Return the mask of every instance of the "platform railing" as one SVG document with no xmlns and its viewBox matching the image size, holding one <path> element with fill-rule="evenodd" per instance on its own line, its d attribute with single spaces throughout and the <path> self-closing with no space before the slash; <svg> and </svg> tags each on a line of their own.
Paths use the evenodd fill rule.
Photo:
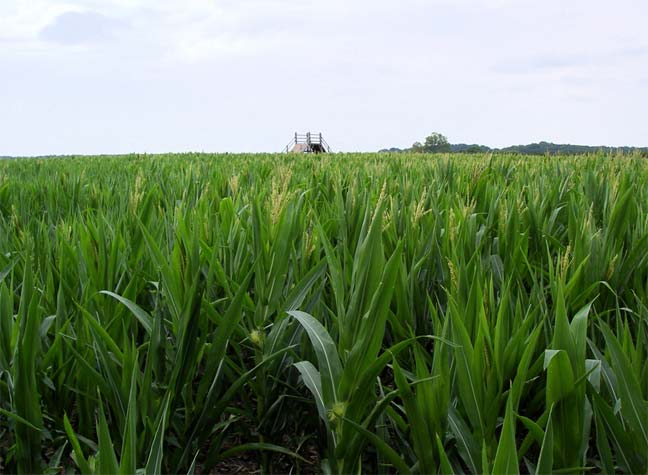
<svg viewBox="0 0 648 475">
<path fill-rule="evenodd" d="M 292 139 L 286 146 L 283 150 L 283 154 L 289 152 L 298 144 L 306 144 L 307 146 L 316 145 L 320 145 L 325 152 L 330 153 L 331 149 L 327 142 L 323 138 L 321 133 L 314 134 L 309 132 L 305 134 L 296 133 Z"/>
</svg>

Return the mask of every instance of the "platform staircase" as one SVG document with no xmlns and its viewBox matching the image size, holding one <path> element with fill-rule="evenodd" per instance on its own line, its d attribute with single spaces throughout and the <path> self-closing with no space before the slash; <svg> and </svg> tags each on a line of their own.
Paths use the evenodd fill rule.
<svg viewBox="0 0 648 475">
<path fill-rule="evenodd" d="M 302 134 L 295 132 L 294 137 L 283 150 L 284 153 L 331 153 L 332 151 L 330 147 L 323 138 L 321 133 L 314 134 L 310 132 Z"/>
</svg>

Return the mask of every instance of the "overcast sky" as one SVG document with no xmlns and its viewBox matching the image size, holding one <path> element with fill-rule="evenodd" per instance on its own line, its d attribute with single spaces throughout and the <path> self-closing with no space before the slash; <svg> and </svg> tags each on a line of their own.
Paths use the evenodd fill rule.
<svg viewBox="0 0 648 475">
<path fill-rule="evenodd" d="M 0 155 L 198 151 L 280 151 L 295 131 L 322 132 L 335 151 L 372 151 L 391 146 L 405 147 L 434 131 L 443 132 L 451 141 L 501 146 L 545 140 L 564 143 L 648 146 L 648 1 L 644 0 L 426 0 L 66 0 L 0 0 Z"/>
</svg>

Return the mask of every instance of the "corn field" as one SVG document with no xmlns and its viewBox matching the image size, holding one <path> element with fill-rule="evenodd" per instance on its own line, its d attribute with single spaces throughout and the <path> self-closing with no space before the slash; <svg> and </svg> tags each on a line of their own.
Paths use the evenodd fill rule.
<svg viewBox="0 0 648 475">
<path fill-rule="evenodd" d="M 529 157 L 469 155 L 347 154 L 311 156 L 185 154 L 181 155 L 27 159 L 0 162 L 0 472 L 109 474 L 218 473 L 239 470 L 261 473 L 392 473 L 451 474 L 648 473 L 648 162 L 636 156 Z"/>
</svg>

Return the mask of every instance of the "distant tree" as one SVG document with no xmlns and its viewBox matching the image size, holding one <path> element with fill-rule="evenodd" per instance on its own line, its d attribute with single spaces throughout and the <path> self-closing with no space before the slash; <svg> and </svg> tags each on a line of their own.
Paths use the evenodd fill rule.
<svg viewBox="0 0 648 475">
<path fill-rule="evenodd" d="M 412 145 L 411 149 L 413 152 L 417 152 L 420 153 L 425 151 L 424 148 L 423 144 L 421 144 L 421 143 L 417 141 Z"/>
<path fill-rule="evenodd" d="M 426 138 L 422 149 L 426 152 L 450 152 L 451 148 L 447 138 L 443 135 L 437 132 L 434 132 Z"/>
</svg>

